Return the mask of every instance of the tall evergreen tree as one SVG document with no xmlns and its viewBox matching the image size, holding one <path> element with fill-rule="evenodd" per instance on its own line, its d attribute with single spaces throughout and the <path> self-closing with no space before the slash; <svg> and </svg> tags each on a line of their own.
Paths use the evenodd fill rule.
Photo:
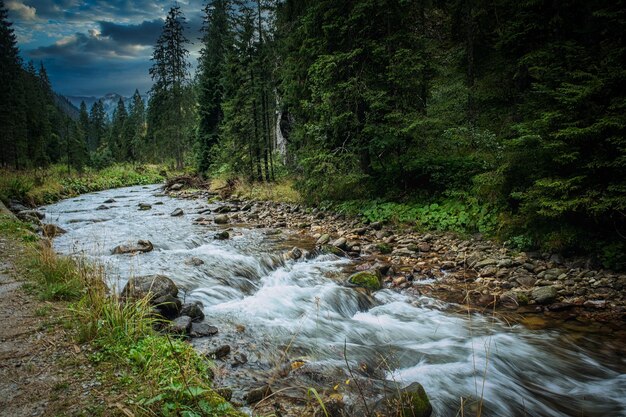
<svg viewBox="0 0 626 417">
<path fill-rule="evenodd" d="M 125 134 L 126 134 L 126 124 L 128 117 L 128 113 L 126 107 L 122 98 L 120 98 L 114 111 L 112 119 L 111 126 L 109 133 L 108 146 L 115 160 L 120 162 L 128 160 L 129 154 L 129 141 Z"/>
<path fill-rule="evenodd" d="M 128 157 L 132 160 L 137 160 L 144 157 L 144 147 L 145 125 L 146 121 L 144 101 L 138 90 L 135 90 L 129 106 L 128 118 L 125 125 L 125 137 L 129 144 L 129 153 Z"/>
<path fill-rule="evenodd" d="M 23 83 L 21 65 L 17 43 L 12 24 L 8 19 L 8 13 L 3 0 L 0 0 L 0 77 L 1 81 L 0 86 L 0 166 L 7 166 L 12 165 L 16 168 L 21 168 L 21 160 L 24 156 L 26 147 L 26 122 L 23 110 L 24 106 Z"/>
<path fill-rule="evenodd" d="M 199 112 L 197 163 L 198 171 L 204 173 L 208 170 L 211 160 L 211 151 L 219 140 L 219 131 L 223 116 L 222 108 L 224 91 L 223 81 L 227 49 L 232 42 L 230 33 L 229 14 L 229 2 L 225 0 L 212 0 L 207 3 L 204 8 L 203 36 L 198 69 L 198 92 Z"/>
<path fill-rule="evenodd" d="M 92 152 L 98 149 L 103 143 L 105 139 L 107 125 L 106 115 L 104 110 L 104 106 L 101 100 L 97 100 L 91 107 L 89 117 L 89 124 L 90 128 L 89 132 L 88 149 Z"/>
<path fill-rule="evenodd" d="M 148 120 L 149 126 L 149 133 L 153 140 L 153 147 L 160 150 L 162 159 L 168 156 L 174 156 L 177 169 L 183 168 L 185 151 L 189 146 L 189 140 L 191 136 L 194 107 L 193 92 L 190 86 L 189 77 L 189 64 L 187 60 L 189 52 L 186 48 L 188 41 L 184 34 L 185 17 L 177 4 L 169 11 L 161 34 L 154 49 L 150 73 L 154 82 L 151 92 Z"/>
</svg>

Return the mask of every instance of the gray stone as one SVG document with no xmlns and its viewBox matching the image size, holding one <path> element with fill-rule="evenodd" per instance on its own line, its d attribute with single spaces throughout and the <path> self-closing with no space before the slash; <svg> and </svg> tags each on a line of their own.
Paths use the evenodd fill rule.
<svg viewBox="0 0 626 417">
<path fill-rule="evenodd" d="M 185 315 L 191 317 L 194 322 L 199 322 L 203 320 L 205 316 L 203 312 L 203 306 L 201 302 L 197 301 L 196 302 L 184 304 L 181 309 L 181 315 Z"/>
<path fill-rule="evenodd" d="M 228 345 L 223 345 L 221 346 L 220 346 L 216 349 L 208 354 L 207 356 L 217 359 L 222 359 L 230 354 L 232 348 Z"/>
<path fill-rule="evenodd" d="M 153 246 L 151 242 L 147 240 L 139 240 L 136 245 L 118 245 L 112 250 L 112 254 L 124 254 L 133 253 L 131 254 L 142 252 L 142 253 L 149 252 L 153 250 Z"/>
<path fill-rule="evenodd" d="M 169 278 L 163 275 L 147 275 L 149 276 L 131 277 L 121 292 L 125 297 L 136 298 L 150 297 L 150 300 L 155 300 L 168 294 L 175 298 L 178 294 L 178 289 L 175 283 Z"/>
<path fill-rule="evenodd" d="M 229 218 L 226 214 L 215 215 L 214 222 L 217 224 L 225 224 L 229 223 Z"/>
<path fill-rule="evenodd" d="M 546 286 L 544 287 L 539 287 L 534 289 L 531 293 L 531 298 L 538 304 L 549 304 L 556 300 L 558 294 L 557 289 L 552 286 Z"/>
<path fill-rule="evenodd" d="M 497 265 L 497 261 L 496 260 L 491 258 L 487 258 L 479 261 L 474 265 L 474 267 L 479 268 L 481 268 L 489 266 L 493 266 Z"/>
<path fill-rule="evenodd" d="M 515 277 L 515 281 L 521 285 L 521 286 L 530 288 L 530 287 L 534 286 L 537 280 L 534 277 L 526 275 L 520 275 L 522 276 L 517 276 Z"/>
<path fill-rule="evenodd" d="M 181 208 L 177 208 L 170 214 L 173 217 L 183 216 L 184 212 Z"/>
<path fill-rule="evenodd" d="M 218 333 L 218 328 L 214 326 L 210 325 L 206 323 L 192 323 L 192 327 L 190 335 L 192 337 L 204 337 L 213 336 Z"/>
<path fill-rule="evenodd" d="M 178 316 L 181 309 L 181 301 L 177 298 L 169 294 L 165 294 L 151 301 L 151 304 L 154 305 L 162 316 L 170 320 Z"/>
<path fill-rule="evenodd" d="M 140 203 L 138 204 L 139 210 L 149 210 L 153 207 L 149 204 L 145 203 Z"/>
<path fill-rule="evenodd" d="M 230 238 L 230 235 L 228 231 L 222 231 L 218 233 L 217 232 L 214 236 L 214 239 L 219 240 L 226 240 Z"/>
<path fill-rule="evenodd" d="M 346 250 L 347 248 L 347 239 L 346 239 L 342 237 L 337 239 L 331 244 L 334 246 L 343 250 Z"/>
<path fill-rule="evenodd" d="M 189 335 L 191 331 L 192 327 L 192 321 L 191 317 L 185 316 L 180 316 L 171 322 L 169 328 L 169 332 L 176 334 L 183 335 Z"/>
</svg>

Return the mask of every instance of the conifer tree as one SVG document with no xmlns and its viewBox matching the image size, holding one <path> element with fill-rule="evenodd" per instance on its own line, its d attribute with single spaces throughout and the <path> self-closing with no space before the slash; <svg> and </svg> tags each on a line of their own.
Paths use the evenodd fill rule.
<svg viewBox="0 0 626 417">
<path fill-rule="evenodd" d="M 98 149 L 104 143 L 106 132 L 106 122 L 107 122 L 103 104 L 101 100 L 97 100 L 91 107 L 89 117 L 89 124 L 90 128 L 89 132 L 88 149 L 92 152 Z"/>
</svg>

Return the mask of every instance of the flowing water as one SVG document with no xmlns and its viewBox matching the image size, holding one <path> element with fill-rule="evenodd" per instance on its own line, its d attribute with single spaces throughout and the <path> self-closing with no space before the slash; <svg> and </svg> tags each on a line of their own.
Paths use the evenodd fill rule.
<svg viewBox="0 0 626 417">
<path fill-rule="evenodd" d="M 624 345 L 616 336 L 575 333 L 560 329 L 533 330 L 478 314 L 459 314 L 435 299 L 405 295 L 389 290 L 382 290 L 370 296 L 342 285 L 352 261 L 326 254 L 297 261 L 284 261 L 280 254 L 295 245 L 311 249 L 314 242 L 288 229 L 277 235 L 251 225 L 233 224 L 229 240 L 214 240 L 214 234 L 230 226 L 193 224 L 200 210 L 219 207 L 202 200 L 179 200 L 162 195 L 157 186 L 118 189 L 88 194 L 45 207 L 46 221 L 60 225 L 69 232 L 55 239 L 54 248 L 61 253 L 87 257 L 105 265 L 111 286 L 121 289 L 129 276 L 158 273 L 168 275 L 183 288 L 185 301 L 202 301 L 207 321 L 219 328 L 219 336 L 194 340 L 197 348 L 204 352 L 226 343 L 247 356 L 247 363 L 231 369 L 230 363 L 221 364 L 228 372 L 218 373 L 218 379 L 227 384 L 252 385 L 267 378 L 294 358 L 303 359 L 309 369 L 325 369 L 327 377 L 317 377 L 319 385 L 329 387 L 337 383 L 345 384 L 346 360 L 361 381 L 365 396 L 374 400 L 379 388 L 387 381 L 395 381 L 405 385 L 420 381 L 430 396 L 436 416 L 456 415 L 462 402 L 484 398 L 483 415 L 504 416 L 626 416 L 626 359 L 622 356 Z M 150 240 L 154 245 L 153 252 L 137 255 L 111 255 L 112 248 L 122 243 L 133 243 L 140 239 Z M 109 197 L 117 200 L 106 209 L 96 210 Z M 180 217 L 171 217 L 170 213 L 179 206 L 186 214 Z M 152 204 L 152 210 L 138 211 L 139 202 Z M 188 261 L 192 256 L 205 262 L 197 267 Z M 364 378 L 365 373 L 370 376 L 369 391 Z"/>
</svg>

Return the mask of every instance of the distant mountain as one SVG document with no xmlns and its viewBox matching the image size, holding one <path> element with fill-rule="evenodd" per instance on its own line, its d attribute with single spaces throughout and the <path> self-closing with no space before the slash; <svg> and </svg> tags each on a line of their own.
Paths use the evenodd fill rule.
<svg viewBox="0 0 626 417">
<path fill-rule="evenodd" d="M 78 108 L 80 107 L 80 103 L 84 101 L 87 107 L 87 110 L 90 111 L 91 107 L 97 100 L 101 100 L 103 104 L 105 112 L 110 120 L 111 119 L 114 111 L 120 98 L 121 98 L 127 107 L 130 103 L 131 97 L 125 97 L 120 95 L 116 93 L 108 93 L 102 97 L 88 96 L 67 96 L 67 98 L 72 104 Z M 147 103 L 147 96 L 143 95 L 142 97 L 146 105 Z"/>
</svg>

